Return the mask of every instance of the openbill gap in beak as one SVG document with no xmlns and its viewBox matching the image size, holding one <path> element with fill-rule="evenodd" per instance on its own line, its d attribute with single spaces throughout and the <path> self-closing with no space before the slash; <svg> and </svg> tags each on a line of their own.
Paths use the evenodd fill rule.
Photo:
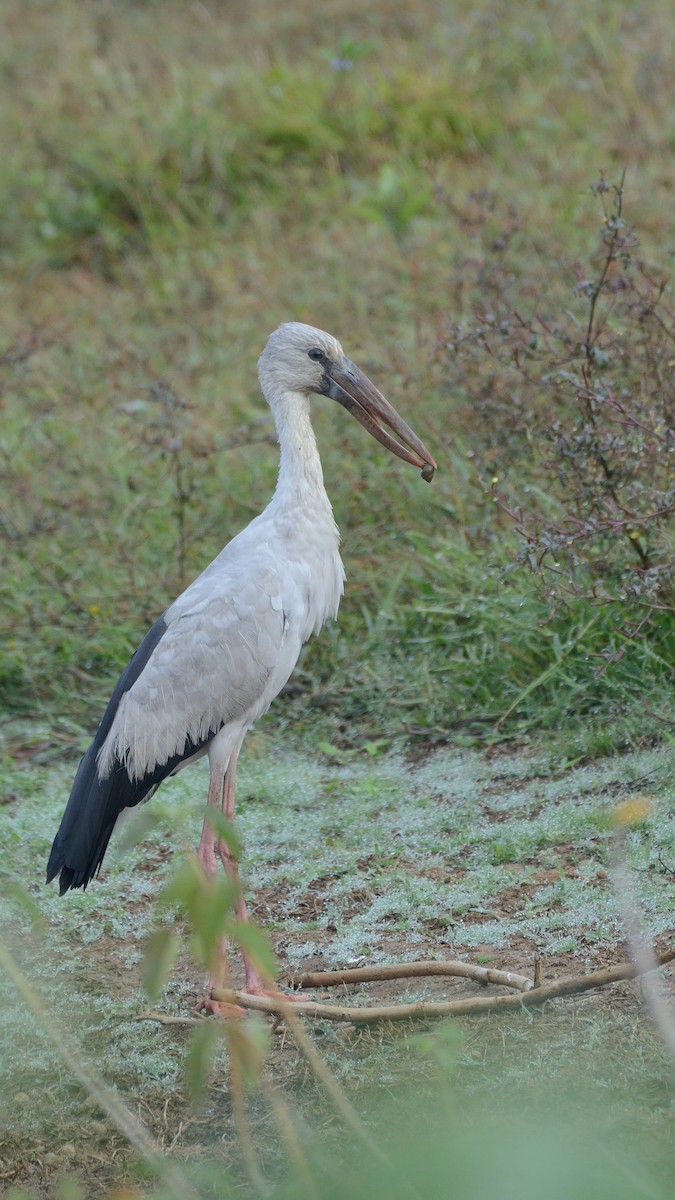
<svg viewBox="0 0 675 1200">
<path fill-rule="evenodd" d="M 422 478 L 429 483 L 438 465 L 420 439 L 364 373 L 349 358 L 343 357 L 340 362 L 327 364 L 322 392 L 340 404 L 357 419 L 372 436 L 395 455 L 421 469 Z M 395 439 L 381 424 L 385 423 L 400 441 Z"/>
</svg>

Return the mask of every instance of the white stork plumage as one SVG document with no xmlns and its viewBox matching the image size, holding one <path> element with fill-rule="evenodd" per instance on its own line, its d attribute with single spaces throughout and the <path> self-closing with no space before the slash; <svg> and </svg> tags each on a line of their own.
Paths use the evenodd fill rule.
<svg viewBox="0 0 675 1200">
<path fill-rule="evenodd" d="M 149 798 L 165 778 L 206 753 L 210 769 L 208 804 L 233 819 L 237 759 L 246 731 L 264 713 L 291 675 L 304 642 L 338 611 L 345 576 L 339 552 L 339 534 L 324 485 L 320 458 L 310 419 L 310 394 L 328 395 L 352 413 L 383 445 L 431 478 L 436 465 L 423 443 L 329 334 L 303 323 L 286 323 L 271 334 L 258 363 L 261 389 L 272 411 L 281 448 L 277 488 L 265 510 L 238 534 L 165 612 L 147 634 L 120 677 L 94 739 L 81 762 L 48 860 L 47 883 L 60 873 L 60 893 L 86 885 L 100 868 L 114 826 L 123 812 Z M 237 863 L 225 841 L 214 833 L 213 824 L 205 819 L 197 854 L 206 874 L 215 875 L 219 857 L 230 878 L 238 884 Z M 244 953 L 245 990 L 264 994 L 264 985 L 254 965 Z M 202 1007 L 221 1012 L 209 991 L 222 980 L 223 970 L 212 973 Z M 245 903 L 239 889 L 238 917 L 246 919 Z"/>
</svg>

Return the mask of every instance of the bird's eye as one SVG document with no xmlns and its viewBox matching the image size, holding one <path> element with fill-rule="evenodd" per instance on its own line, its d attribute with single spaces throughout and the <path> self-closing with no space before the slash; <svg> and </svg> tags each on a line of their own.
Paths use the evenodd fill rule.
<svg viewBox="0 0 675 1200">
<path fill-rule="evenodd" d="M 318 347 L 314 347 L 308 351 L 308 357 L 313 361 L 317 362 L 321 362 L 325 361 L 325 355 L 323 351 Z"/>
</svg>

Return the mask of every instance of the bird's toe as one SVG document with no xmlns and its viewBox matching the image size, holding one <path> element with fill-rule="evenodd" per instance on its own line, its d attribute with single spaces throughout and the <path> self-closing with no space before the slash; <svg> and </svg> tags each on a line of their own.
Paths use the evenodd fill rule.
<svg viewBox="0 0 675 1200">
<path fill-rule="evenodd" d="M 200 999 L 192 1010 L 192 1016 L 213 1015 L 223 1019 L 228 1019 L 241 1017 L 245 1015 L 245 1009 L 238 1005 L 213 999 L 208 991 Z"/>
</svg>

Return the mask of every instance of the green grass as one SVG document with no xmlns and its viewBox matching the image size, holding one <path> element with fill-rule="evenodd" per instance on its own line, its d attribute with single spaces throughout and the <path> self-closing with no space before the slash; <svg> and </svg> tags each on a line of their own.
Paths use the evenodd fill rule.
<svg viewBox="0 0 675 1200">
<path fill-rule="evenodd" d="M 668 874 L 659 875 L 658 862 L 672 859 L 672 752 L 647 751 L 561 771 L 550 753 L 496 757 L 494 766 L 476 752 L 439 751 L 414 770 L 398 754 L 337 767 L 320 754 L 271 753 L 267 742 L 254 739 L 254 750 L 244 757 L 239 788 L 239 826 L 245 845 L 244 867 L 248 888 L 273 897 L 276 933 L 294 934 L 284 950 L 292 967 L 316 953 L 331 920 L 337 925 L 329 940 L 332 959 L 342 963 L 366 951 L 374 961 L 386 957 L 388 929 L 405 929 L 408 957 L 417 957 L 431 930 L 442 928 L 454 944 L 506 946 L 515 929 L 550 954 L 559 935 L 584 930 L 573 949 L 606 948 L 621 938 L 621 926 L 606 879 L 613 812 L 617 799 L 648 793 L 655 810 L 646 827 L 630 834 L 628 864 L 634 870 L 641 909 L 654 937 L 667 933 L 671 925 Z M 165 785 L 159 798 L 139 816 L 152 827 L 152 841 L 136 846 L 133 832 L 105 862 L 113 888 L 74 893 L 67 902 L 43 891 L 41 870 L 30 887 L 48 919 L 84 946 L 103 935 L 142 941 L 153 919 L 146 907 L 167 877 L 172 859 L 161 846 L 190 847 L 196 843 L 207 770 L 202 766 Z M 32 877 L 31 864 L 46 859 L 73 769 L 61 766 L 28 771 L 9 767 L 2 774 L 5 817 L 2 828 L 3 859 L 17 878 Z M 514 923 L 490 911 L 513 886 L 524 886 Z M 319 943 L 312 943 L 316 912 L 322 913 Z M 551 926 L 550 907 L 558 899 L 563 909 Z M 480 914 L 479 924 L 464 922 L 468 911 Z"/>
<path fill-rule="evenodd" d="M 581 328 L 589 303 L 574 282 L 597 273 L 599 209 L 587 190 L 601 168 L 628 170 L 626 205 L 654 270 L 668 273 L 663 246 L 672 159 L 663 97 L 648 81 L 660 51 L 664 5 L 653 6 L 647 23 L 630 3 L 561 12 L 527 4 L 509 19 L 489 2 L 444 22 L 424 2 L 387 14 L 369 10 L 356 22 L 338 7 L 311 38 L 299 3 L 282 19 L 262 7 L 234 22 L 208 9 L 194 22 L 180 5 L 164 5 L 160 37 L 151 7 L 83 12 L 64 2 L 46 11 L 3 9 L 10 128 L 15 128 L 0 166 L 3 341 L 0 360 L 3 394 L 0 697 L 8 709 L 64 715 L 87 725 L 144 629 L 169 600 L 266 501 L 274 484 L 276 455 L 257 389 L 255 359 L 269 328 L 293 316 L 334 329 L 425 437 L 442 467 L 429 489 L 322 402 L 314 405 L 327 482 L 343 534 L 349 582 L 339 628 L 307 651 L 292 695 L 276 707 L 276 722 L 304 726 L 308 699 L 323 712 L 327 740 L 348 745 L 354 733 L 481 736 L 567 726 L 595 752 L 648 737 L 666 716 L 673 657 L 671 614 L 655 615 L 640 638 L 625 640 L 645 611 L 628 597 L 599 611 L 592 600 L 555 609 L 526 574 L 502 577 L 519 541 L 489 493 L 493 472 L 524 488 L 532 514 L 558 512 L 562 498 L 535 467 L 529 413 L 543 400 L 507 358 L 475 353 L 476 320 L 571 312 Z"/>
</svg>

